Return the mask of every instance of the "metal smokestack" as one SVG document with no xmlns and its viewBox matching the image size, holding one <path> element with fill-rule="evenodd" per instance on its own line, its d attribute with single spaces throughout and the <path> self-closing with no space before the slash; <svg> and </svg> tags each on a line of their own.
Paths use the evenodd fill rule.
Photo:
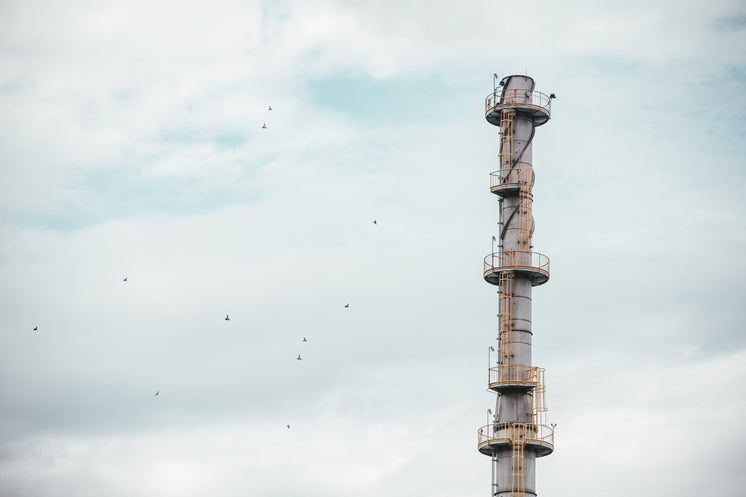
<svg viewBox="0 0 746 497">
<path fill-rule="evenodd" d="M 490 191 L 498 197 L 500 208 L 498 250 L 485 257 L 483 276 L 487 282 L 498 287 L 498 323 L 496 363 L 489 364 L 488 387 L 498 395 L 498 409 L 493 422 L 479 429 L 478 450 L 492 459 L 491 497 L 516 497 L 535 496 L 535 459 L 552 453 L 554 445 L 553 428 L 546 423 L 544 369 L 532 365 L 531 346 L 532 340 L 532 288 L 546 283 L 549 278 L 549 258 L 533 250 L 532 239 L 534 224 L 531 207 L 534 176 L 532 165 L 532 144 L 535 128 L 550 120 L 551 98 L 534 90 L 534 80 L 527 76 L 516 75 L 504 77 L 485 100 L 485 118 L 500 129 L 499 169 L 491 174 Z"/>
</svg>

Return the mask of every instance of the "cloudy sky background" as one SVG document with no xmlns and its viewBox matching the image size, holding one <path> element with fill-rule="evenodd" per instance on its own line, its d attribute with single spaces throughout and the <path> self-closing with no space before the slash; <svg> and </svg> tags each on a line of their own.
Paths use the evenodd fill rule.
<svg viewBox="0 0 746 497">
<path fill-rule="evenodd" d="M 737 494 L 746 486 L 745 288 L 746 260 L 746 6 L 735 0 L 668 2 L 452 2 L 334 1 L 94 2 L 68 0 L 0 3 L 0 496 L 404 496 L 487 496 L 490 460 L 476 451 L 476 435 L 495 399 L 486 389 L 487 349 L 496 336 L 496 290 L 481 279 L 482 260 L 496 231 L 497 201 L 489 192 L 489 173 L 497 168 L 498 133 L 483 117 L 483 98 L 492 90 L 492 76 L 529 72 L 540 91 L 557 93 L 551 122 L 538 129 L 534 140 L 536 249 L 552 259 L 552 279 L 534 292 L 534 361 L 547 369 L 549 420 L 558 423 L 555 454 L 537 462 L 538 494 L 556 497 Z"/>
</svg>

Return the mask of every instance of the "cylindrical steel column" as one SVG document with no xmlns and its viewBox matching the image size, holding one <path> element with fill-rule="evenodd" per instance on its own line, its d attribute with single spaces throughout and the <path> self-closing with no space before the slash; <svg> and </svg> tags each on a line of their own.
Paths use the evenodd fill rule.
<svg viewBox="0 0 746 497">
<path fill-rule="evenodd" d="M 499 407 L 493 425 L 480 429 L 479 451 L 492 457 L 491 497 L 510 497 L 535 496 L 535 459 L 553 451 L 553 434 L 544 424 L 545 406 L 534 399 L 535 391 L 543 379 L 543 370 L 532 365 L 532 288 L 547 281 L 549 277 L 548 258 L 533 252 L 532 236 L 534 227 L 531 205 L 534 176 L 532 165 L 532 142 L 536 127 L 549 121 L 551 100 L 545 95 L 534 91 L 534 80 L 527 76 L 507 76 L 487 99 L 485 108 L 487 121 L 500 127 L 499 171 L 492 173 L 491 191 L 500 197 L 499 252 L 485 258 L 485 279 L 498 287 L 498 343 L 497 364 L 490 370 L 490 387 L 499 397 Z"/>
</svg>

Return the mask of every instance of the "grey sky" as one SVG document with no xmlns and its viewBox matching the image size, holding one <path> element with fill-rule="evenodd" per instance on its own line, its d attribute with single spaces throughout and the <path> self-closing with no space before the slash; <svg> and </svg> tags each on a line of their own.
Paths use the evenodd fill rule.
<svg viewBox="0 0 746 497">
<path fill-rule="evenodd" d="M 746 407 L 746 341 L 744 337 L 746 86 L 746 10 L 741 2 L 531 2 L 522 6 L 491 2 L 218 2 L 4 2 L 0 7 L 0 387 L 0 494 L 4 496 L 349 496 L 485 496 L 489 490 L 489 460 L 476 451 L 476 433 L 494 399 L 486 390 L 487 349 L 496 335 L 496 294 L 481 278 L 481 265 L 496 231 L 497 203 L 489 191 L 489 173 L 497 168 L 498 133 L 482 116 L 493 74 L 531 74 L 540 91 L 557 93 L 551 120 L 534 137 L 536 250 L 551 257 L 552 279 L 534 292 L 534 362 L 547 369 L 549 420 L 558 423 L 555 453 L 537 463 L 538 494 L 556 497 L 737 494 L 745 485 L 746 429 L 738 420 Z"/>
</svg>

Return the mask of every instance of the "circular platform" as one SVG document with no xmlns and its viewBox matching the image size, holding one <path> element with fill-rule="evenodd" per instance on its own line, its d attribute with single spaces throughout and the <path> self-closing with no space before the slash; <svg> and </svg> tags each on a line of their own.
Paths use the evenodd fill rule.
<svg viewBox="0 0 746 497">
<path fill-rule="evenodd" d="M 511 365 L 499 365 L 489 369 L 489 376 L 488 389 L 498 392 L 506 390 L 530 390 L 537 386 L 538 382 L 538 377 L 537 373 L 539 368 L 535 366 Z"/>
<path fill-rule="evenodd" d="M 493 125 L 500 126 L 502 117 L 502 110 L 507 109 L 512 109 L 519 115 L 531 117 L 535 126 L 539 126 L 545 123 L 550 119 L 551 107 L 551 99 L 546 94 L 536 91 L 531 91 L 524 89 L 516 89 L 504 90 L 501 86 L 485 98 L 485 117 Z"/>
<path fill-rule="evenodd" d="M 523 251 L 504 251 L 499 253 L 493 253 L 485 257 L 483 275 L 484 279 L 489 283 L 495 285 L 499 285 L 500 273 L 513 272 L 515 276 L 530 278 L 533 287 L 546 283 L 549 279 L 549 258 L 543 254 L 537 252 Z"/>
<path fill-rule="evenodd" d="M 512 167 L 501 169 L 490 173 L 490 191 L 502 197 L 509 197 L 518 195 L 521 189 L 521 184 L 530 191 L 535 181 L 535 174 L 529 163 L 523 162 L 518 162 Z"/>
<path fill-rule="evenodd" d="M 480 428 L 478 432 L 478 449 L 480 453 L 490 456 L 497 450 L 511 448 L 516 443 L 524 443 L 524 450 L 530 450 L 535 453 L 536 457 L 541 457 L 551 454 L 554 446 L 553 429 L 545 425 L 536 425 L 529 423 L 495 423 Z"/>
</svg>

